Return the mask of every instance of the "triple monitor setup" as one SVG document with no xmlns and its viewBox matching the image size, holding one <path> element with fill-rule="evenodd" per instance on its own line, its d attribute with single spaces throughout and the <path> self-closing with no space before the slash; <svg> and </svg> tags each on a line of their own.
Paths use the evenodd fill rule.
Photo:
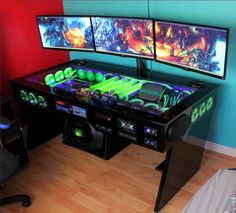
<svg viewBox="0 0 236 213">
<path fill-rule="evenodd" d="M 77 16 L 38 16 L 37 18 L 41 39 L 44 48 L 49 48 L 73 50 L 84 51 L 93 51 L 99 53 L 113 54 L 120 56 L 135 57 L 139 59 L 147 59 L 170 64 L 183 68 L 187 70 L 191 70 L 216 77 L 221 78 L 225 77 L 226 60 L 228 36 L 228 29 L 224 28 L 181 23 L 167 21 L 139 18 L 104 17 L 88 16 L 83 17 Z M 137 64 L 139 72 L 144 71 L 144 66 L 142 61 L 138 60 Z"/>
<path fill-rule="evenodd" d="M 48 118 L 51 113 L 65 118 L 63 137 L 63 143 L 86 151 L 105 159 L 109 159 L 128 145 L 132 143 L 166 154 L 165 160 L 156 168 L 162 172 L 159 189 L 155 206 L 155 211 L 159 211 L 199 169 L 200 164 L 211 120 L 212 113 L 215 109 L 216 85 L 205 82 L 201 84 L 193 83 L 191 79 L 174 77 L 164 74 L 154 74 L 152 79 L 144 78 L 146 70 L 142 59 L 154 60 L 222 79 L 225 78 L 228 32 L 225 28 L 212 27 L 141 18 L 106 17 L 90 16 L 36 16 L 43 48 L 75 50 L 110 54 L 137 58 L 137 76 L 131 76 L 135 69 L 127 67 L 87 60 L 74 60 L 12 81 L 15 98 L 28 106 L 30 111 L 28 141 L 28 146 L 36 141 L 37 135 L 47 134 L 54 124 Z M 43 118 L 50 123 L 44 132 L 38 132 L 40 127 L 48 125 Z"/>
</svg>

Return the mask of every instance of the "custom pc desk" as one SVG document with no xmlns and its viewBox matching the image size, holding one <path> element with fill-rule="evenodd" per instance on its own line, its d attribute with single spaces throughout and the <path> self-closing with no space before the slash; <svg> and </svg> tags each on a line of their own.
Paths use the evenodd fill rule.
<svg viewBox="0 0 236 213">
<path fill-rule="evenodd" d="M 12 85 L 15 99 L 28 106 L 28 144 L 29 150 L 62 132 L 63 132 L 63 143 L 91 153 L 107 160 L 132 143 L 166 154 L 165 160 L 155 168 L 162 174 L 154 211 L 159 211 L 184 185 L 199 169 L 211 119 L 215 107 L 217 86 L 206 82 L 200 82 L 174 76 L 155 73 L 151 79 L 137 78 L 130 75 L 136 72 L 132 68 L 89 61 L 74 60 L 12 81 Z"/>
</svg>

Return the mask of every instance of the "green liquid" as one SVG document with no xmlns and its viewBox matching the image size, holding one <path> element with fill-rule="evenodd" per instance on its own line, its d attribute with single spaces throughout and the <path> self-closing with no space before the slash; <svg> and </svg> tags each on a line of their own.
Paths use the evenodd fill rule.
<svg viewBox="0 0 236 213">
<path fill-rule="evenodd" d="M 90 87 L 91 90 L 98 90 L 102 87 L 109 83 L 119 80 L 119 78 L 120 77 L 117 76 L 113 77 L 109 79 L 97 84 Z"/>
</svg>

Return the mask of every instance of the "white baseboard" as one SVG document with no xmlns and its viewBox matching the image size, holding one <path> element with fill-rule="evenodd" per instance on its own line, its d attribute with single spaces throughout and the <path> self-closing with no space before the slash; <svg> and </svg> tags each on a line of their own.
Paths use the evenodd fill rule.
<svg viewBox="0 0 236 213">
<path fill-rule="evenodd" d="M 236 149 L 229 147 L 219 144 L 214 143 L 209 141 L 207 141 L 205 147 L 205 149 L 220 153 L 234 157 L 236 157 Z"/>
</svg>

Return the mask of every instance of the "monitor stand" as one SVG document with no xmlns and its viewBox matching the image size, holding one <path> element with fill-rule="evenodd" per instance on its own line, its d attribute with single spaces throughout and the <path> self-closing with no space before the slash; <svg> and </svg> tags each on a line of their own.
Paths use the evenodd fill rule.
<svg viewBox="0 0 236 213">
<path fill-rule="evenodd" d="M 146 70 L 147 72 L 146 67 L 144 63 L 143 59 L 139 58 L 136 59 L 137 67 L 137 77 L 146 78 Z"/>
</svg>

